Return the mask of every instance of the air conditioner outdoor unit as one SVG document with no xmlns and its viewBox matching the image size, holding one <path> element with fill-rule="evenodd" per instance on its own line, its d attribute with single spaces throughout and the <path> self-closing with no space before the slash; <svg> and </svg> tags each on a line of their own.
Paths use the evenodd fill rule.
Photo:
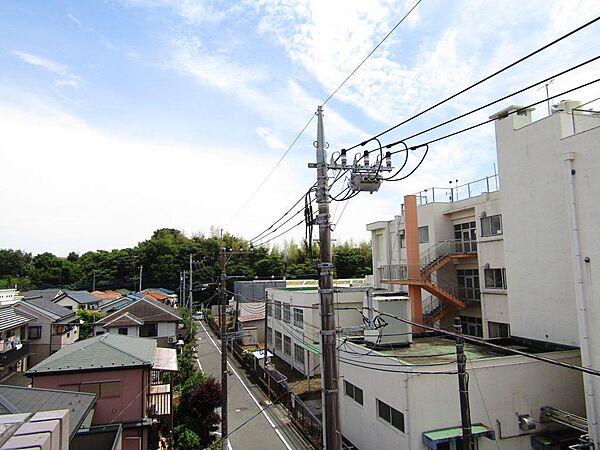
<svg viewBox="0 0 600 450">
<path fill-rule="evenodd" d="M 177 338 L 174 336 L 169 336 L 168 339 L 168 343 L 172 344 L 177 342 Z"/>
</svg>

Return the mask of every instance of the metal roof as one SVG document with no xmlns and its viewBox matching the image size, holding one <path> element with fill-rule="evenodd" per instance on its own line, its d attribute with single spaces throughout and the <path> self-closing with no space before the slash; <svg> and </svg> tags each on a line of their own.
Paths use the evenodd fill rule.
<svg viewBox="0 0 600 450">
<path fill-rule="evenodd" d="M 179 311 L 152 298 L 144 297 L 129 304 L 115 312 L 107 316 L 96 322 L 98 324 L 105 324 L 110 322 L 119 316 L 127 313 L 132 314 L 137 318 L 142 319 L 145 323 L 168 322 L 177 322 L 182 321 L 182 317 Z"/>
<path fill-rule="evenodd" d="M 149 338 L 141 338 L 115 334 L 105 334 L 76 342 L 56 352 L 26 372 L 29 376 L 85 370 L 89 371 L 115 368 L 151 366 L 154 360 L 156 345 L 156 340 Z"/>
<path fill-rule="evenodd" d="M 33 316 L 25 313 L 21 311 L 15 309 L 14 305 L 9 305 L 5 306 L 0 306 L 0 331 L 9 330 L 26 324 L 37 319 Z"/>
<path fill-rule="evenodd" d="M 32 305 L 61 319 L 69 316 L 74 315 L 74 311 L 64 307 L 49 300 L 44 298 L 26 298 L 21 301 L 27 304 Z"/>
<path fill-rule="evenodd" d="M 144 321 L 132 314 L 126 312 L 120 315 L 115 315 L 113 319 L 104 325 L 104 328 L 109 328 L 131 326 L 140 326 L 144 324 Z"/>
<path fill-rule="evenodd" d="M 100 300 L 89 292 L 87 291 L 83 291 L 65 290 L 62 295 L 56 298 L 63 298 L 65 295 L 74 300 L 78 303 L 83 304 L 94 303 L 98 303 Z"/>
<path fill-rule="evenodd" d="M 70 412 L 69 429 L 71 439 L 75 435 L 90 412 L 95 404 L 96 398 L 96 394 L 35 388 L 31 388 L 0 385 L 0 414 L 34 413 L 42 411 L 51 411 L 59 409 L 68 409 Z"/>
<path fill-rule="evenodd" d="M 44 289 L 33 290 L 21 292 L 21 295 L 25 298 L 38 298 L 40 297 L 49 300 L 56 298 L 63 291 L 59 288 L 50 288 Z"/>
</svg>

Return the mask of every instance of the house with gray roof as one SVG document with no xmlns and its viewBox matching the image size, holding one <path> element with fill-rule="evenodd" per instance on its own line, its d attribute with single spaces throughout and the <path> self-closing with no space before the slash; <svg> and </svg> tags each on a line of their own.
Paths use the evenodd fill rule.
<svg viewBox="0 0 600 450">
<path fill-rule="evenodd" d="M 152 339 L 106 333 L 102 335 L 79 341 L 56 352 L 28 371 L 26 375 L 32 378 L 32 387 L 93 393 L 97 396 L 95 413 L 92 422 L 92 426 L 119 423 L 123 426 L 122 449 L 148 448 L 150 427 L 153 418 L 167 418 L 172 425 L 172 400 L 171 383 L 162 383 L 161 373 L 173 373 L 177 371 L 177 358 L 175 349 L 163 348 L 158 347 L 156 340 Z"/>
<path fill-rule="evenodd" d="M 79 337 L 79 319 L 75 311 L 66 308 L 60 305 L 42 297 L 24 299 L 15 305 L 18 310 L 35 317 L 36 320 L 28 324 L 28 336 L 30 349 L 29 362 L 28 367 L 36 365 L 51 354 L 62 348 L 75 342 Z"/>
<path fill-rule="evenodd" d="M 133 301 L 107 315 L 95 323 L 94 334 L 99 335 L 106 333 L 155 338 L 161 347 L 173 347 L 178 339 L 179 325 L 184 322 L 181 313 L 176 309 L 148 296 L 144 296 Z"/>
<path fill-rule="evenodd" d="M 87 291 L 64 290 L 56 297 L 52 301 L 68 309 L 74 310 L 81 309 L 97 309 L 101 302 L 101 300 Z"/>
<path fill-rule="evenodd" d="M 21 372 L 27 370 L 27 359 L 30 353 L 27 331 L 28 324 L 35 320 L 35 317 L 24 312 L 17 310 L 14 305 L 8 305 L 4 306 L 0 306 L 0 380 L 3 379 L 12 372 Z"/>
<path fill-rule="evenodd" d="M 59 296 L 64 291 L 60 288 L 49 288 L 45 289 L 39 289 L 35 290 L 23 291 L 19 294 L 24 298 L 43 298 L 48 300 L 52 300 Z"/>
</svg>

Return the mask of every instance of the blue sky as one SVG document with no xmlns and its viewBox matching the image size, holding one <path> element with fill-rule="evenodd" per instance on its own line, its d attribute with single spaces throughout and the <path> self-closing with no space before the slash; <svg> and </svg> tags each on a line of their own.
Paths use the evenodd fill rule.
<svg viewBox="0 0 600 450">
<path fill-rule="evenodd" d="M 0 153 L 4 164 L 0 184 L 5 213 L 0 229 L 0 248 L 21 248 L 35 253 L 48 250 L 57 254 L 134 245 L 160 227 L 174 227 L 189 233 L 206 233 L 212 225 L 249 238 L 261 231 L 289 207 L 316 178 L 306 164 L 313 160 L 316 124 L 312 124 L 248 206 L 241 209 L 318 106 L 360 62 L 415 1 L 269 1 L 214 2 L 206 0 L 7 1 L 0 3 Z M 557 0 L 488 2 L 425 0 L 325 107 L 326 137 L 333 151 L 349 146 L 385 129 L 600 14 L 600 2 Z M 335 209 L 336 239 L 368 240 L 364 224 L 398 214 L 403 196 L 433 185 L 446 186 L 450 178 L 465 182 L 491 174 L 495 160 L 494 131 L 490 125 L 433 146 L 423 166 L 405 182 L 385 184 L 377 195 L 362 195 L 351 201 L 338 221 L 342 207 Z M 597 55 L 600 25 L 596 24 L 546 52 L 386 136 L 383 143 L 399 139 Z M 543 90 L 533 89 L 426 137 L 439 135 L 484 119 L 511 103 L 526 104 L 544 97 Z M 600 65 L 594 64 L 554 81 L 549 92 L 557 93 L 598 77 Z M 583 101 L 600 96 L 597 86 L 568 95 Z M 538 119 L 546 113 L 543 104 L 536 112 Z M 298 239 L 304 231 L 286 236 Z"/>
</svg>

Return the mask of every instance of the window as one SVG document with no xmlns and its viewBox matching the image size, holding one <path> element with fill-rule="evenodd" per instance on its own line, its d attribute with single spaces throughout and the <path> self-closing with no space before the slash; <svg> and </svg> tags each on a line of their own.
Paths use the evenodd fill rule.
<svg viewBox="0 0 600 450">
<path fill-rule="evenodd" d="M 404 416 L 401 412 L 390 406 L 378 399 L 377 400 L 377 413 L 378 417 L 389 423 L 400 431 L 404 432 Z"/>
<path fill-rule="evenodd" d="M 274 315 L 275 319 L 281 319 L 281 302 L 279 301 L 275 301 Z"/>
<path fill-rule="evenodd" d="M 479 337 L 483 337 L 482 319 L 478 317 L 466 316 L 460 316 L 461 323 L 462 327 L 462 331 L 464 334 Z"/>
<path fill-rule="evenodd" d="M 480 291 L 480 286 L 479 273 L 478 269 L 457 269 L 458 297 L 463 300 L 472 301 L 479 301 L 481 296 Z"/>
<path fill-rule="evenodd" d="M 294 359 L 298 362 L 302 364 L 304 364 L 305 361 L 304 348 L 297 344 L 294 344 Z"/>
<path fill-rule="evenodd" d="M 510 337 L 510 328 L 509 324 L 496 322 L 488 321 L 488 330 L 490 338 L 505 337 Z"/>
<path fill-rule="evenodd" d="M 41 337 L 42 331 L 42 327 L 41 325 L 39 326 L 30 326 L 28 329 L 29 339 L 40 339 Z"/>
<path fill-rule="evenodd" d="M 273 340 L 273 332 L 272 328 L 267 327 L 267 342 L 270 344 L 272 344 Z"/>
<path fill-rule="evenodd" d="M 105 332 L 103 331 L 98 331 L 94 334 L 97 336 L 105 334 Z"/>
<path fill-rule="evenodd" d="M 272 316 L 272 303 L 271 303 L 267 300 L 266 299 L 266 304 L 267 316 L 270 317 Z"/>
<path fill-rule="evenodd" d="M 405 230 L 400 230 L 399 233 L 399 238 L 400 248 L 404 248 L 406 247 Z"/>
<path fill-rule="evenodd" d="M 121 381 L 111 381 L 109 382 L 104 382 L 100 384 L 100 398 L 104 398 L 119 397 L 121 396 Z"/>
<path fill-rule="evenodd" d="M 143 324 L 140 329 L 140 337 L 157 337 L 158 335 L 158 324 L 156 323 L 151 323 L 147 324 Z"/>
<path fill-rule="evenodd" d="M 429 237 L 428 226 L 423 226 L 418 228 L 419 243 L 428 243 L 429 241 Z"/>
<path fill-rule="evenodd" d="M 118 328 L 118 334 L 123 335 L 127 335 L 128 333 L 128 328 L 126 327 L 122 327 L 124 328 Z"/>
<path fill-rule="evenodd" d="M 489 216 L 481 218 L 481 233 L 482 237 L 494 236 L 502 234 L 502 220 L 501 215 L 492 215 L 494 216 Z"/>
<path fill-rule="evenodd" d="M 282 348 L 282 336 L 281 332 L 277 331 L 275 331 L 275 349 L 277 350 L 281 350 Z"/>
<path fill-rule="evenodd" d="M 283 321 L 287 323 L 290 323 L 290 304 L 286 304 L 288 303 L 284 304 L 283 305 Z"/>
<path fill-rule="evenodd" d="M 363 390 L 354 385 L 344 380 L 344 389 L 345 395 L 351 398 L 357 402 L 358 404 L 363 405 Z"/>
<path fill-rule="evenodd" d="M 505 269 L 497 268 L 493 268 L 484 270 L 485 280 L 485 287 L 492 289 L 506 289 L 507 286 L 506 281 L 506 273 Z"/>
<path fill-rule="evenodd" d="M 284 334 L 283 339 L 283 350 L 286 355 L 291 355 L 291 340 L 290 336 L 285 336 Z"/>
<path fill-rule="evenodd" d="M 64 385 L 60 387 L 64 389 L 96 394 L 98 398 L 112 398 L 121 396 L 121 381 L 107 381 L 105 382 L 82 383 L 78 385 Z"/>
<path fill-rule="evenodd" d="M 80 384 L 79 391 L 81 392 L 92 393 L 97 395 L 97 397 L 100 397 L 100 383 L 83 383 L 85 384 Z"/>
<path fill-rule="evenodd" d="M 303 328 L 303 310 L 298 308 L 294 308 L 293 318 L 294 322 L 294 326 L 301 328 Z"/>
</svg>

